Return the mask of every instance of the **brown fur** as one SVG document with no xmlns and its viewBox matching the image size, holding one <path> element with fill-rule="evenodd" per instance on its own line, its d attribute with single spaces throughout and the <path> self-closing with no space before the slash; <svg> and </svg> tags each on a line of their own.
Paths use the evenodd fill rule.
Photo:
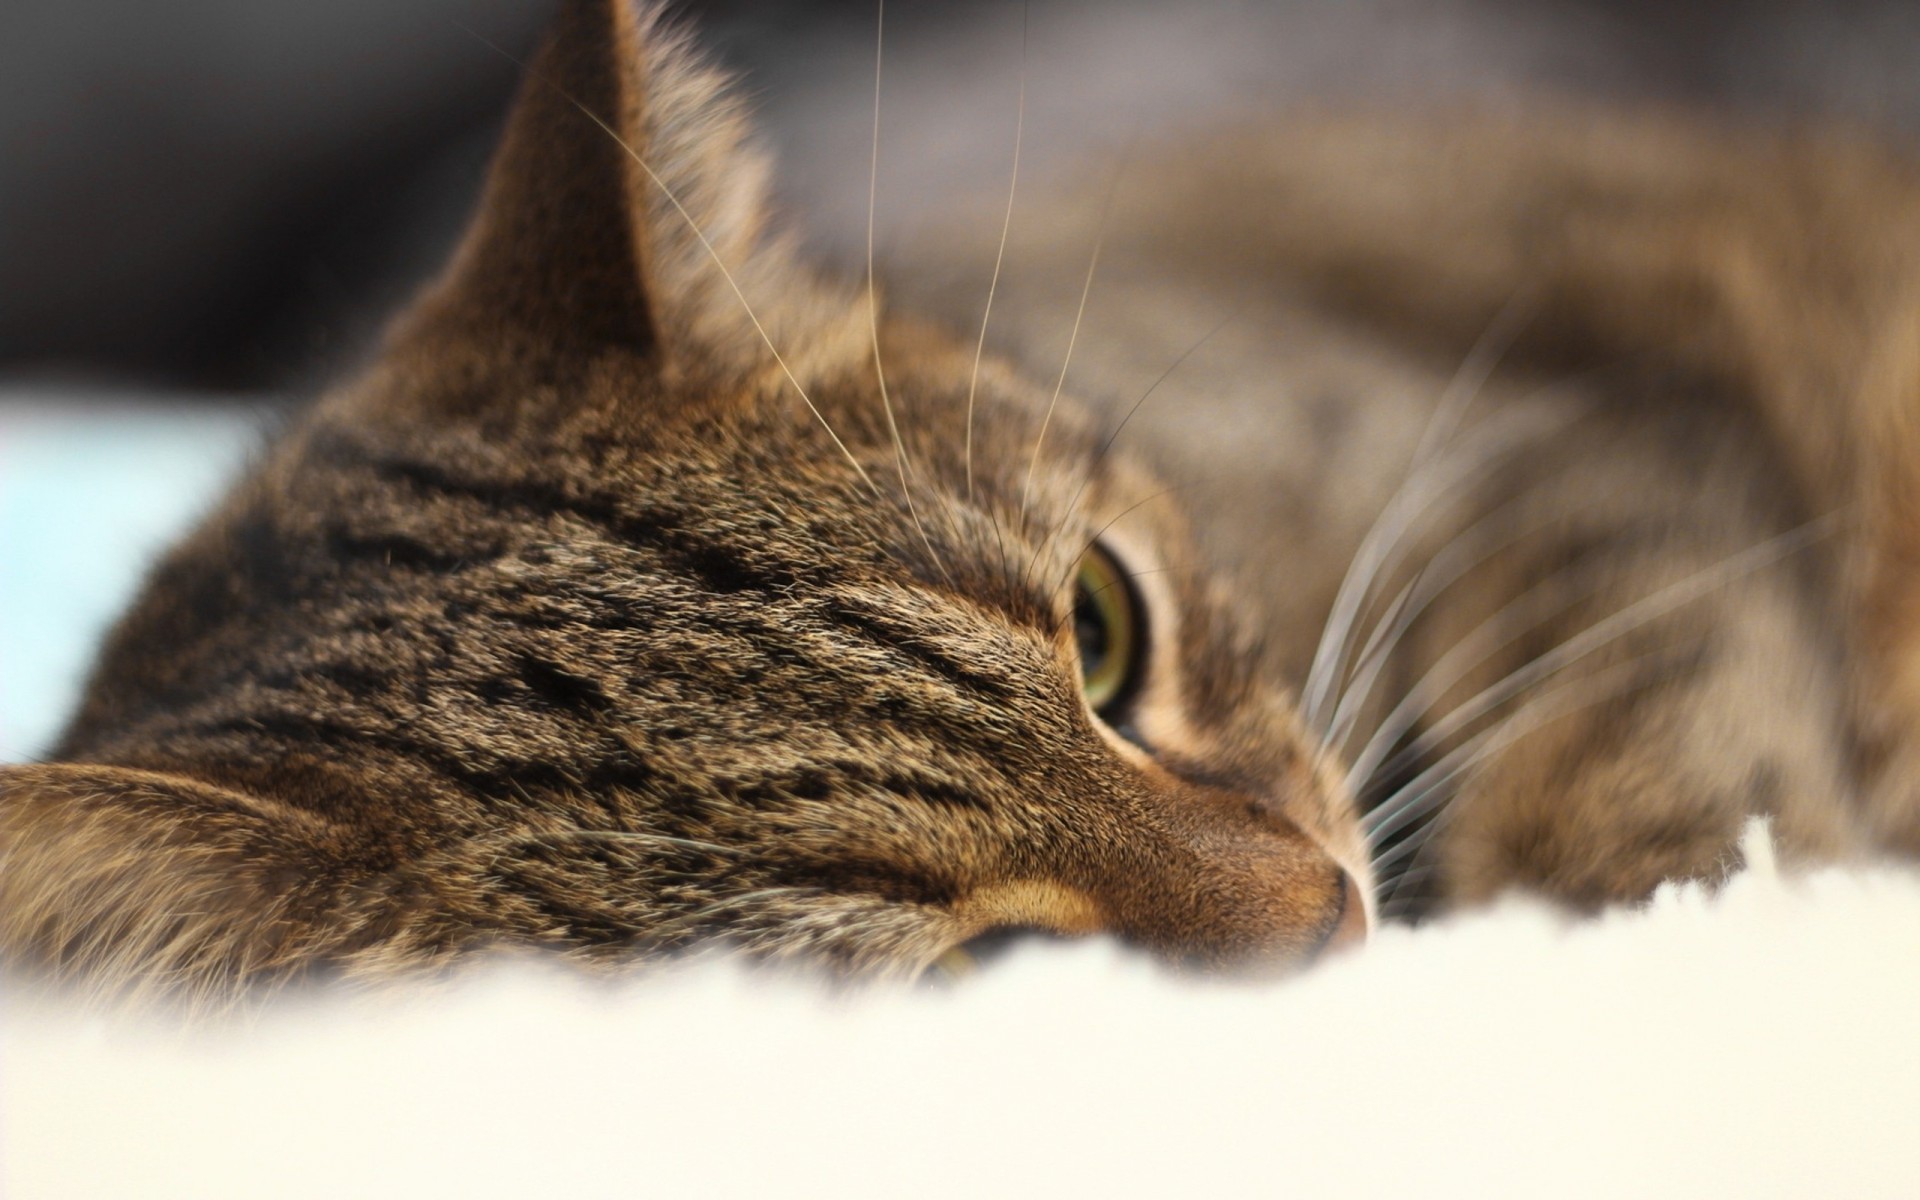
<svg viewBox="0 0 1920 1200">
<path fill-rule="evenodd" d="M 1049 397 L 992 362 L 979 377 L 975 499 L 958 496 L 970 354 L 933 330 L 890 318 L 878 332 L 923 521 L 889 483 L 897 471 L 858 298 L 799 269 L 764 225 L 761 166 L 715 76 L 625 4 L 574 3 L 533 69 L 472 235 L 367 378 L 319 405 L 213 519 L 159 568 L 147 595 L 110 639 L 96 683 L 51 765 L 6 772 L 0 939 L 11 951 L 101 984 L 156 981 L 206 992 L 321 967 L 365 974 L 505 943 L 624 958 L 716 937 L 775 956 L 807 955 L 863 972 L 913 973 L 960 941 L 993 928 L 1112 929 L 1176 956 L 1218 961 L 1309 952 L 1338 924 L 1348 900 L 1338 867 L 1300 827 L 1344 828 L 1349 801 L 1312 766 L 1275 693 L 1249 678 L 1218 677 L 1213 754 L 1176 772 L 1104 732 L 1079 698 L 1069 628 L 1070 566 L 1094 528 L 1158 487 L 1120 461 L 1094 463 L 1091 431 L 1070 411 L 1051 420 L 1043 471 L 1029 498 L 1025 470 Z M 1183 574 L 1183 637 L 1224 656 L 1242 632 Z M 745 290 L 786 364 L 773 362 L 713 256 Z"/>
<path fill-rule="evenodd" d="M 1726 869 L 1742 821 L 1764 813 L 1802 857 L 1847 858 L 1877 839 L 1915 849 L 1912 750 L 1920 655 L 1911 627 L 1916 271 L 1912 171 L 1865 145 L 1566 114 L 1532 123 L 1332 120 L 1212 132 L 1165 147 L 1113 211 L 1104 296 L 1068 398 L 994 355 L 973 379 L 979 248 L 943 234 L 903 257 L 901 293 L 949 324 L 904 317 L 804 266 L 766 214 L 766 168 L 722 82 L 668 29 L 619 0 L 574 0 L 529 75 L 469 239 L 364 377 L 317 405 L 207 524 L 170 555 L 108 643 L 85 703 L 49 764 L 0 770 L 0 951 L 98 987 L 221 995 L 318 970 L 372 977 L 508 945 L 613 962 L 713 941 L 872 975 L 912 975 L 973 936 L 1009 927 L 1119 934 L 1178 961 L 1299 962 L 1357 920 L 1368 852 L 1340 766 L 1428 671 L 1485 642 L 1407 736 L 1433 735 L 1429 757 L 1360 781 L 1371 804 L 1513 705 L 1452 731 L 1446 713 L 1585 628 L 1826 511 L 1850 514 L 1848 538 L 1741 572 L 1585 654 L 1555 676 L 1592 689 L 1443 785 L 1456 798 L 1393 869 L 1414 890 L 1465 901 L 1521 884 L 1587 907 Z M 1432 401 L 1503 307 L 1519 305 L 1516 342 L 1454 453 L 1499 443 L 1418 528 L 1369 612 L 1426 563 L 1474 561 L 1393 647 L 1352 735 L 1323 748 L 1295 701 L 1341 573 L 1406 466 Z M 1096 536 L 1133 572 L 1148 611 L 1150 661 L 1126 739 L 1081 700 L 1071 626 L 1073 566 Z M 1039 281 L 1008 281 L 1002 327 L 1021 331 L 1014 357 L 1052 363 L 1087 239 L 1064 218 L 1009 254 Z M 1162 473 L 1105 444 L 1109 419 L 1223 308 L 1244 313 L 1134 426 Z M 1160 478 L 1190 484 L 1191 527 Z"/>
</svg>

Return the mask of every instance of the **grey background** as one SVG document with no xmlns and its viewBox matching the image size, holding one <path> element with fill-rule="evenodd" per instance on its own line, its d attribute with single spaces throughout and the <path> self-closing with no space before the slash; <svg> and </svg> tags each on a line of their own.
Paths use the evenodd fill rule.
<svg viewBox="0 0 1920 1200">
<path fill-rule="evenodd" d="M 523 57 L 533 46 L 550 0 L 171 0 L 167 2 L 10 0 L 0 7 L 0 377 L 219 390 L 304 389 L 355 356 L 389 309 L 438 258 L 464 216 L 518 68 L 480 39 Z M 1484 86 L 1491 80 L 1649 99 L 1871 121 L 1903 137 L 1920 125 L 1920 6 L 1881 0 L 1720 0 L 1695 4 L 1631 0 L 1362 0 L 1321 4 L 1218 1 L 1260 29 L 1261 44 L 1235 49 L 1271 60 L 1306 93 Z M 868 0 L 707 0 L 684 4 L 722 56 L 748 71 L 778 140 L 799 160 L 789 184 L 803 207 L 830 174 L 808 164 L 846 148 L 819 132 L 803 97 L 825 88 L 844 100 L 869 87 L 874 10 Z M 923 70 L 982 29 L 999 30 L 998 54 L 1021 19 L 1019 4 L 896 0 L 888 17 L 889 52 Z M 1179 20 L 1180 5 L 1109 1 L 1098 8 L 1034 0 L 1036 26 L 1068 10 L 1097 14 L 1073 38 Z M 1203 57 L 1185 70 L 1204 77 L 1214 65 Z"/>
</svg>

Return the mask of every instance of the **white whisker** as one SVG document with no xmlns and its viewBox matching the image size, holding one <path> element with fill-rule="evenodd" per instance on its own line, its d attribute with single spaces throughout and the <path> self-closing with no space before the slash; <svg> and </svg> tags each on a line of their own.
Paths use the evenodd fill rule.
<svg viewBox="0 0 1920 1200">
<path fill-rule="evenodd" d="M 1409 473 L 1366 532 L 1339 587 L 1302 690 L 1303 714 L 1310 728 L 1317 728 L 1328 695 L 1342 673 L 1345 652 L 1364 601 L 1382 572 L 1384 560 L 1428 505 L 1415 505 L 1423 490 L 1432 488 L 1425 471 L 1435 449 L 1450 443 L 1467 411 L 1518 332 L 1521 315 L 1531 303 L 1531 292 L 1516 292 L 1474 344 L 1440 396 L 1409 462 Z"/>
<path fill-rule="evenodd" d="M 895 452 L 895 459 L 904 502 L 923 546 L 951 585 L 952 577 L 942 557 L 932 544 L 917 510 L 908 476 L 907 455 L 891 400 L 883 362 L 878 329 L 878 312 L 875 276 L 875 236 L 884 36 L 884 0 L 877 0 L 876 36 L 868 217 L 866 243 L 866 293 L 874 368 L 888 428 Z"/>
<path fill-rule="evenodd" d="M 1664 678 L 1664 674 L 1642 675 L 1642 668 L 1650 661 L 1672 652 L 1670 647 L 1637 656 L 1561 686 L 1523 706 L 1485 733 L 1495 735 L 1412 796 L 1406 795 L 1421 782 L 1411 780 L 1364 820 L 1370 845 L 1377 845 L 1430 812 L 1432 820 L 1375 856 L 1371 865 L 1378 878 L 1404 859 L 1409 865 L 1394 874 L 1394 882 L 1381 899 L 1382 911 L 1395 902 L 1409 880 L 1433 873 L 1437 868 L 1420 868 L 1420 856 L 1430 847 L 1452 811 L 1453 798 L 1470 785 L 1470 781 L 1448 788 L 1456 777 L 1483 770 L 1495 756 L 1553 720 L 1608 701 Z M 1404 820 L 1392 821 L 1382 815 L 1390 803 L 1399 805 Z"/>
<path fill-rule="evenodd" d="M 1522 407 L 1476 429 L 1477 442 L 1421 464 L 1401 484 L 1363 538 L 1335 599 L 1303 691 L 1303 715 L 1310 729 L 1324 730 L 1327 703 L 1345 673 L 1346 654 L 1375 583 L 1395 572 L 1413 547 L 1410 536 L 1420 521 L 1438 513 L 1460 487 L 1473 481 L 1484 466 L 1522 442 L 1539 435 L 1533 426 L 1545 411 Z"/>
<path fill-rule="evenodd" d="M 1530 701 L 1499 722 L 1468 739 L 1396 791 L 1361 820 L 1370 842 L 1376 843 L 1393 835 L 1426 810 L 1439 788 L 1547 722 L 1624 694 L 1639 678 L 1641 670 L 1649 661 L 1671 653 L 1671 648 L 1659 648 L 1610 665 L 1590 675 L 1561 684 Z M 1385 856 L 1376 863 L 1396 861 Z"/>
<path fill-rule="evenodd" d="M 1122 510 L 1100 526 L 1086 542 L 1080 552 L 1071 559 L 1070 571 L 1077 571 L 1080 561 L 1110 528 L 1128 515 L 1154 501 L 1184 490 L 1189 486 L 1184 484 L 1161 488 Z M 1046 594 L 1052 595 L 1061 591 L 1073 580 L 1070 574 Z"/>
<path fill-rule="evenodd" d="M 1119 572 L 1125 580 L 1135 582 L 1142 579 L 1171 572 L 1171 568 L 1161 567 L 1138 572 L 1128 571 Z M 1051 637 L 1057 638 L 1068 622 L 1073 621 L 1075 614 L 1074 609 L 1069 607 L 1060 621 L 1056 622 L 1051 631 Z M 1119 580 L 1088 593 L 1088 598 L 1093 598 L 1121 585 Z"/>
<path fill-rule="evenodd" d="M 607 122 L 559 85 L 530 71 L 526 63 L 476 32 L 461 25 L 467 32 L 550 89 L 597 126 L 635 163 L 671 204 L 712 261 L 767 349 L 805 406 L 852 467 L 859 478 L 877 496 L 881 494 L 879 488 L 829 423 L 776 346 L 732 273 L 699 224 L 674 191 L 630 144 Z"/>
<path fill-rule="evenodd" d="M 1460 578 L 1526 538 L 1547 528 L 1574 505 L 1564 501 L 1552 505 L 1532 522 L 1490 548 L 1482 549 L 1479 535 L 1489 526 L 1506 518 L 1533 498 L 1523 494 L 1499 506 L 1449 541 L 1407 585 L 1372 630 L 1358 658 L 1355 672 L 1339 695 L 1324 740 L 1328 746 L 1342 746 L 1347 741 L 1395 647 L 1427 607 Z"/>
<path fill-rule="evenodd" d="M 1068 523 L 1077 515 L 1081 501 L 1093 481 L 1100 465 L 1104 461 L 1121 433 L 1150 397 L 1191 357 L 1240 316 L 1241 312 L 1237 311 L 1213 327 L 1189 346 L 1150 383 L 1109 433 L 1089 462 L 1074 495 L 1066 506 L 1060 519 L 1036 548 L 1022 577 L 1024 583 L 1030 580 L 1032 572 L 1043 556 L 1051 552 Z"/>
<path fill-rule="evenodd" d="M 1332 713 L 1319 739 L 1328 747 L 1339 747 L 1345 742 L 1380 673 L 1384 670 L 1394 646 L 1419 614 L 1458 574 L 1435 586 L 1429 586 L 1435 578 L 1430 563 L 1404 585 L 1375 624 L 1359 655 L 1353 675 L 1333 700 Z"/>
<path fill-rule="evenodd" d="M 1033 480 L 1046 435 L 1067 378 L 1106 238 L 1112 207 L 1131 155 L 1134 142 L 1130 140 L 1116 168 L 1105 197 L 1093 247 L 1061 368 L 1031 454 L 1022 491 L 1021 508 L 1021 521 L 1024 528 L 1029 507 Z"/>
<path fill-rule="evenodd" d="M 1776 562 L 1837 532 L 1844 514 L 1838 510 L 1769 539 L 1673 583 L 1591 625 L 1456 707 L 1417 739 L 1410 751 L 1431 745 L 1544 678 L 1638 628 L 1737 579 Z M 1435 666 L 1383 722 L 1349 771 L 1348 784 L 1363 783 L 1379 770 L 1387 753 L 1460 676 L 1446 681 L 1435 696 L 1422 697 L 1441 664 Z"/>
<path fill-rule="evenodd" d="M 1370 758 L 1380 746 L 1389 751 L 1445 693 L 1499 651 L 1588 596 L 1601 585 L 1598 579 L 1589 580 L 1586 586 L 1561 598 L 1557 605 L 1541 610 L 1538 603 L 1558 586 L 1565 571 L 1541 579 L 1514 596 L 1441 655 L 1375 729 L 1349 773 L 1349 779 L 1357 784 L 1378 774 L 1385 768 Z M 1361 763 L 1368 764 L 1367 775 L 1357 773 Z M 1526 620 L 1520 615 L 1535 609 Z M 1398 730 L 1388 737 L 1388 730 Z"/>
<path fill-rule="evenodd" d="M 1436 865 L 1415 863 L 1400 872 L 1388 892 L 1378 902 L 1381 923 L 1396 923 L 1418 913 L 1418 901 L 1411 899 L 1402 900 L 1402 892 L 1408 884 L 1420 882 L 1439 874 L 1439 869 Z"/>
<path fill-rule="evenodd" d="M 1470 406 L 1533 314 L 1540 295 L 1540 283 L 1525 282 L 1516 289 L 1473 345 L 1445 389 L 1415 451 L 1414 460 L 1418 462 L 1451 439 Z"/>
<path fill-rule="evenodd" d="M 967 502 L 971 504 L 974 496 L 973 437 L 975 402 L 979 374 L 994 300 L 1007 246 L 1018 181 L 1024 133 L 1028 65 L 1029 7 L 1023 3 L 1022 52 L 1013 162 L 1003 223 L 981 323 L 968 389 L 965 419 L 964 462 Z"/>
</svg>

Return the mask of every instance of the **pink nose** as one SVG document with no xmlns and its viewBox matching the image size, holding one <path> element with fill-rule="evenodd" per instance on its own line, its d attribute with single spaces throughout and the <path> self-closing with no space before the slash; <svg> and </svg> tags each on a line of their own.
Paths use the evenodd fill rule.
<svg viewBox="0 0 1920 1200">
<path fill-rule="evenodd" d="M 1324 957 L 1359 948 L 1368 938 L 1368 926 L 1362 889 L 1349 873 L 1341 870 L 1341 879 L 1343 908 L 1332 928 L 1316 952 L 1316 957 Z"/>
</svg>

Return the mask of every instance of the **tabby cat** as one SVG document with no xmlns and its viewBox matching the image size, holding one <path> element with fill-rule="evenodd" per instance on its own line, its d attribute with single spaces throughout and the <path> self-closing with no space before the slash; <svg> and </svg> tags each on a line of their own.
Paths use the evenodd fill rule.
<svg viewBox="0 0 1920 1200">
<path fill-rule="evenodd" d="M 1109 933 L 1197 968 L 1289 966 L 1363 937 L 1372 920 L 1525 887 L 1581 908 L 1643 897 L 1663 879 L 1721 876 L 1752 814 L 1803 860 L 1920 849 L 1920 647 L 1913 566 L 1920 557 L 1920 174 L 1864 143 L 1594 114 L 1247 122 L 1142 145 L 1102 205 L 1062 181 L 1005 224 L 925 213 L 926 233 L 896 255 L 890 291 L 810 267 L 769 216 L 767 168 L 726 85 L 655 12 L 624 0 L 568 0 L 515 108 L 474 223 L 450 266 L 393 328 L 373 367 L 306 413 L 205 525 L 167 556 L 105 646 L 84 703 L 48 763 L 0 769 L 0 948 L 11 962 L 99 988 L 227 998 L 316 973 L 361 979 L 436 967 L 486 948 L 546 948 L 604 964 L 710 943 L 865 977 L 913 977 L 1003 932 Z"/>
</svg>

